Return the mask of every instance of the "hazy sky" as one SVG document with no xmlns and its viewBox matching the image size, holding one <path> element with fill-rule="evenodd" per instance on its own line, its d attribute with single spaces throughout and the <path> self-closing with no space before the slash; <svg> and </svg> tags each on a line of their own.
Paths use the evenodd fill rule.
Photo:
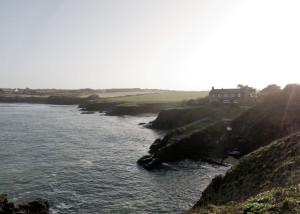
<svg viewBox="0 0 300 214">
<path fill-rule="evenodd" d="M 247 1 L 237 0 L 91 0 L 0 0 L 0 87 L 61 88 L 73 89 L 78 88 L 148 88 L 186 90 L 206 90 L 214 86 L 218 88 L 231 88 L 240 83 L 249 85 L 260 89 L 269 84 L 276 84 L 283 86 L 288 83 L 300 83 L 300 1 L 252 0 Z"/>
</svg>

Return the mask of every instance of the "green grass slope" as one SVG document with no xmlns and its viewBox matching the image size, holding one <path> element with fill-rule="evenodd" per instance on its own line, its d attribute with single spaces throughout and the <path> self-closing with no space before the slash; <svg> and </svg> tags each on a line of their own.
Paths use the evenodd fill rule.
<svg viewBox="0 0 300 214">
<path fill-rule="evenodd" d="M 204 191 L 201 198 L 189 213 L 300 213 L 300 191 L 299 187 L 300 177 L 300 132 L 276 141 L 245 156 L 223 176 L 223 175 L 216 176 L 208 187 Z"/>
</svg>

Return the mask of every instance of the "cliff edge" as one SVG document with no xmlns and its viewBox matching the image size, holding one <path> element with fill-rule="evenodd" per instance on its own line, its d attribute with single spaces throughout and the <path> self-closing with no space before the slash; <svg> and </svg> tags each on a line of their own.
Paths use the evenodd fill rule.
<svg viewBox="0 0 300 214">
<path fill-rule="evenodd" d="M 299 213 L 300 209 L 300 191 L 299 187 L 300 179 L 300 132 L 294 134 L 279 140 L 273 142 L 267 146 L 261 148 L 245 156 L 224 175 L 220 175 L 216 176 L 205 190 L 204 190 L 200 199 L 189 213 Z"/>
<path fill-rule="evenodd" d="M 239 158 L 263 146 L 267 145 L 273 141 L 289 135 L 300 130 L 300 86 L 293 88 L 288 87 L 279 93 L 271 96 L 263 102 L 247 110 L 232 120 L 228 120 L 220 119 L 216 122 L 210 123 L 206 121 L 200 120 L 182 127 L 169 131 L 165 137 L 161 139 L 156 139 L 154 143 L 150 146 L 149 155 L 144 156 L 138 160 L 138 163 L 147 169 L 151 169 L 159 167 L 162 162 L 166 162 L 177 161 L 188 158 L 193 159 L 200 159 L 221 164 L 224 159 L 230 155 L 234 156 Z"/>
</svg>

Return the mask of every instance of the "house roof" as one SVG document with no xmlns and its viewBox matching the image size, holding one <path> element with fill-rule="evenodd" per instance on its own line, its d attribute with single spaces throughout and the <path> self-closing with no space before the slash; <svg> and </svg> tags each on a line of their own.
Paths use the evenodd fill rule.
<svg viewBox="0 0 300 214">
<path fill-rule="evenodd" d="M 212 93 L 216 93 L 220 94 L 229 93 L 227 94 L 234 93 L 243 93 L 247 91 L 247 89 L 245 88 L 237 88 L 235 89 L 213 89 L 209 92 Z"/>
</svg>

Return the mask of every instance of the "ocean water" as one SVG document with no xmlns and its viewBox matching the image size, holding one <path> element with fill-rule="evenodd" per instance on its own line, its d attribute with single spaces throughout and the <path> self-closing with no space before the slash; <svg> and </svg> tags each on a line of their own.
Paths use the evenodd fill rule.
<svg viewBox="0 0 300 214">
<path fill-rule="evenodd" d="M 50 214 L 65 214 L 78 213 L 82 214 L 111 213 L 179 213 L 190 208 L 200 197 L 202 192 L 216 174 L 224 173 L 228 168 L 189 160 L 163 165 L 160 169 L 149 171 L 145 170 L 136 164 L 137 159 L 147 153 L 149 147 L 156 138 L 162 137 L 165 133 L 148 129 L 137 124 L 144 122 L 148 122 L 155 119 L 154 117 L 118 117 L 104 116 L 98 113 L 94 114 L 81 114 L 77 106 L 67 106 L 32 104 L 0 104 L 0 193 L 7 193 L 10 200 L 26 199 L 32 197 L 40 197 L 48 200 L 50 204 Z"/>
</svg>

